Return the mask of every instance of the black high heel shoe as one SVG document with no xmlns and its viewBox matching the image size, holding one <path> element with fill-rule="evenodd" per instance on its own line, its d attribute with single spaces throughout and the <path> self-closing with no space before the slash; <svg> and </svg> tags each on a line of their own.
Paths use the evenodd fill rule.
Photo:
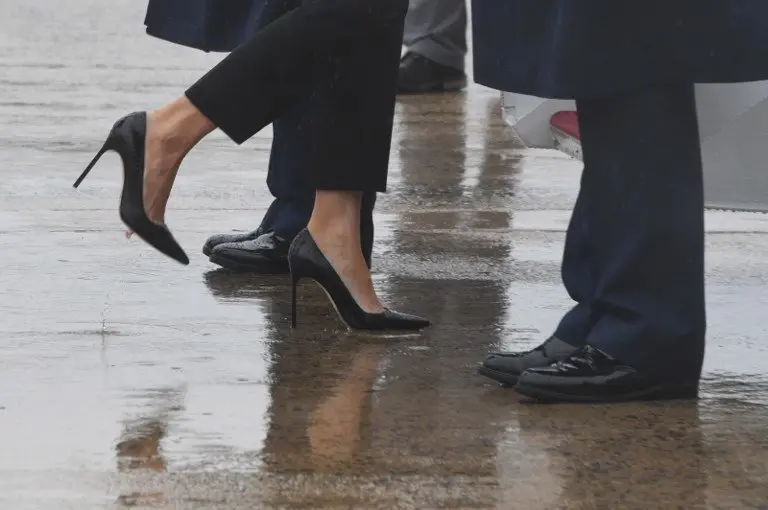
<svg viewBox="0 0 768 510">
<path fill-rule="evenodd" d="M 147 217 L 143 202 L 144 160 L 145 156 L 146 112 L 137 112 L 126 116 L 117 121 L 111 130 L 104 144 L 73 185 L 76 189 L 99 160 L 107 151 L 112 150 L 118 153 L 122 159 L 124 174 L 124 181 L 119 209 L 121 220 L 139 237 L 162 253 L 185 265 L 189 265 L 189 258 L 174 238 L 168 228 L 152 221 Z"/>
<path fill-rule="evenodd" d="M 419 330 L 427 327 L 431 324 L 427 319 L 390 310 L 386 310 L 381 313 L 368 313 L 359 306 L 339 276 L 317 246 L 308 231 L 304 229 L 296 237 L 292 243 L 289 251 L 288 258 L 292 280 L 292 326 L 296 328 L 297 310 L 297 284 L 303 278 L 310 278 L 317 282 L 326 292 L 342 321 L 351 329 L 366 330 Z"/>
</svg>

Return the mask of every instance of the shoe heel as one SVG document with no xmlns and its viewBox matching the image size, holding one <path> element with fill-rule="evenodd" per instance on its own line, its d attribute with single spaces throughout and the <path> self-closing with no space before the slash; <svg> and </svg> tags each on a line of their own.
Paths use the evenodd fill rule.
<svg viewBox="0 0 768 510">
<path fill-rule="evenodd" d="M 297 328 L 297 286 L 300 279 L 301 278 L 291 273 L 292 287 L 292 293 L 291 291 L 292 299 L 292 328 Z"/>
<path fill-rule="evenodd" d="M 77 189 L 84 179 L 85 179 L 92 169 L 104 154 L 111 149 L 111 145 L 108 140 L 96 154 L 89 164 L 78 178 L 73 185 L 73 188 Z"/>
</svg>

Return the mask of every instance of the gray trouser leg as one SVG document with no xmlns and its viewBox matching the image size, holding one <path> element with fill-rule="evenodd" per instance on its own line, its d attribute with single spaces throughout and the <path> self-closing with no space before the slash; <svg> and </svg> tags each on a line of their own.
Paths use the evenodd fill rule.
<svg viewBox="0 0 768 510">
<path fill-rule="evenodd" d="M 410 0 L 409 8 L 405 23 L 404 44 L 408 50 L 421 55 L 443 65 L 463 70 L 465 56 L 467 52 L 467 15 L 466 0 Z"/>
</svg>

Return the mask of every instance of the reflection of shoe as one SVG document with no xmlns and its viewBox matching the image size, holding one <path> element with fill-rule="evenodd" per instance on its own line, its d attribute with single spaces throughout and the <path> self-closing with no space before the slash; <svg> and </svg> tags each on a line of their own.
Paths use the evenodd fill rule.
<svg viewBox="0 0 768 510">
<path fill-rule="evenodd" d="M 360 307 L 330 263 L 316 245 L 307 229 L 298 234 L 291 245 L 289 256 L 290 270 L 292 278 L 292 325 L 296 328 L 296 292 L 298 282 L 305 277 L 314 280 L 324 289 L 342 320 L 349 328 L 363 330 L 419 330 L 429 326 L 430 322 L 423 318 L 386 309 L 383 313 L 368 313 Z"/>
<path fill-rule="evenodd" d="M 547 367 L 528 369 L 520 375 L 515 390 L 523 395 L 543 401 L 550 402 L 594 403 L 601 402 L 621 402 L 643 400 L 676 399 L 685 399 L 696 398 L 698 391 L 698 380 L 663 381 L 635 369 L 612 358 L 600 350 L 590 346 L 582 348 L 565 360 Z"/>
<path fill-rule="evenodd" d="M 285 290 L 285 277 L 281 275 L 272 276 L 268 275 L 239 273 L 223 268 L 219 268 L 204 273 L 204 281 L 213 296 L 217 298 L 244 300 L 242 299 L 265 300 L 270 300 L 270 312 L 276 312 L 283 320 L 289 315 L 289 297 Z"/>
<path fill-rule="evenodd" d="M 419 54 L 408 52 L 402 57 L 399 70 L 398 83 L 398 94 L 457 91 L 467 87 L 467 78 L 463 71 L 437 63 Z"/>
<path fill-rule="evenodd" d="M 515 386 L 521 373 L 530 368 L 545 367 L 567 358 L 579 348 L 552 336 L 540 345 L 532 350 L 521 352 L 497 352 L 489 354 L 478 370 L 480 374 L 508 386 Z"/>
<path fill-rule="evenodd" d="M 245 241 L 255 239 L 264 233 L 260 226 L 258 229 L 248 232 L 241 232 L 226 234 L 218 234 L 210 236 L 206 241 L 203 247 L 203 254 L 209 257 L 216 246 L 226 243 L 232 243 Z"/>
<path fill-rule="evenodd" d="M 162 253 L 185 265 L 189 265 L 189 259 L 166 226 L 153 222 L 147 215 L 144 205 L 143 194 L 145 171 L 144 159 L 146 140 L 147 116 L 145 112 L 138 112 L 123 117 L 115 123 L 104 144 L 73 185 L 76 189 L 102 156 L 111 149 L 120 155 L 123 165 L 123 184 L 119 212 L 122 221 L 137 235 L 147 243 Z"/>
<path fill-rule="evenodd" d="M 253 281 L 246 275 L 239 274 L 223 268 L 219 268 L 204 273 L 203 277 L 206 285 L 214 297 L 221 297 L 230 299 L 244 297 L 241 295 L 249 293 L 253 285 Z M 263 279 L 258 283 L 264 284 Z"/>
<path fill-rule="evenodd" d="M 204 283 L 215 299 L 225 302 L 248 302 L 252 304 L 254 311 L 258 316 L 266 331 L 272 332 L 285 326 L 290 310 L 289 296 L 286 290 L 286 277 L 282 275 L 269 275 L 250 273 L 240 273 L 225 269 L 219 268 L 204 273 Z"/>
<path fill-rule="evenodd" d="M 290 245 L 290 241 L 283 239 L 272 232 L 268 232 L 254 239 L 248 239 L 238 242 L 231 242 L 220 244 L 214 247 L 210 256 L 210 261 L 231 270 L 264 274 L 285 274 L 289 272 L 287 256 Z"/>
</svg>

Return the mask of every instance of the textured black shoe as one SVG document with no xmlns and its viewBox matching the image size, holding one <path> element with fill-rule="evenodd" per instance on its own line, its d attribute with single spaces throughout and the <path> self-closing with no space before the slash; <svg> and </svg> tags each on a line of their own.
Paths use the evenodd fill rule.
<svg viewBox="0 0 768 510">
<path fill-rule="evenodd" d="M 214 248 L 220 244 L 231 243 L 236 243 L 255 239 L 264 233 L 261 227 L 257 229 L 249 232 L 236 232 L 228 234 L 218 234 L 210 236 L 205 242 L 202 250 L 204 255 L 210 257 Z"/>
<path fill-rule="evenodd" d="M 676 399 L 689 399 L 696 398 L 698 393 L 698 379 L 662 380 L 640 371 L 609 356 L 597 348 L 585 346 L 565 360 L 544 368 L 534 368 L 527 370 L 520 375 L 515 390 L 523 395 L 545 402 L 593 403 L 623 402 L 645 400 Z"/>
<path fill-rule="evenodd" d="M 561 340 L 553 336 L 532 350 L 521 352 L 497 352 L 489 354 L 478 369 L 479 373 L 506 386 L 514 386 L 517 382 L 520 375 L 529 368 L 544 367 L 565 359 L 578 350 L 578 348 Z"/>
<path fill-rule="evenodd" d="M 440 64 L 416 53 L 408 52 L 402 57 L 399 70 L 398 83 L 398 94 L 458 91 L 467 86 L 467 77 L 463 71 Z"/>
<path fill-rule="evenodd" d="M 219 244 L 213 248 L 209 260 L 214 263 L 228 269 L 240 272 L 250 272 L 262 274 L 288 274 L 289 270 L 287 257 L 290 241 L 277 236 L 273 231 L 261 235 L 254 239 L 247 239 L 242 241 Z"/>
</svg>

